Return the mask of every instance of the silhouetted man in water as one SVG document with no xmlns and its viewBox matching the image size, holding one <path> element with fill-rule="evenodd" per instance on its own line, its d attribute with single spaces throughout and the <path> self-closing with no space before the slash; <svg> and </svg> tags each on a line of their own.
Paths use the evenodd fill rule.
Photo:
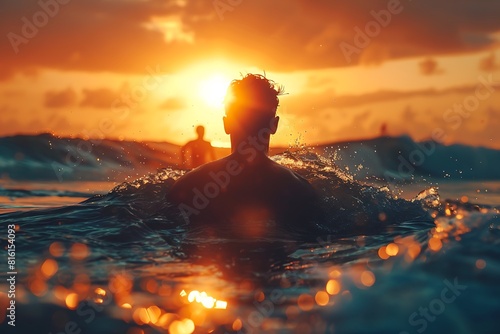
<svg viewBox="0 0 500 334">
<path fill-rule="evenodd" d="M 184 216 L 195 228 L 200 227 L 206 235 L 234 235 L 246 237 L 281 236 L 287 232 L 300 235 L 316 228 L 315 222 L 318 212 L 315 192 L 311 185 L 302 177 L 268 158 L 270 136 L 277 131 L 279 119 L 276 113 L 279 102 L 278 96 L 282 93 L 283 88 L 261 75 L 248 74 L 240 80 L 235 80 L 230 84 L 225 100 L 225 116 L 223 120 L 225 132 L 230 135 L 232 153 L 225 158 L 203 165 L 179 178 L 169 193 L 169 199 L 176 203 Z"/>
<path fill-rule="evenodd" d="M 205 128 L 201 125 L 196 127 L 196 131 L 198 138 L 195 140 L 190 141 L 181 148 L 181 160 L 183 166 L 188 166 L 186 156 L 186 151 L 189 151 L 191 155 L 191 167 L 195 168 L 209 161 L 215 160 L 215 152 L 209 141 L 204 140 Z M 207 156 L 210 156 L 210 160 L 207 159 Z"/>
</svg>

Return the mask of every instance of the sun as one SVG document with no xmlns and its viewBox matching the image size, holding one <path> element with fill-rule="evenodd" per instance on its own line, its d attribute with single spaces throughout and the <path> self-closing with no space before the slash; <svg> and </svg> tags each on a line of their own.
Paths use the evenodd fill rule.
<svg viewBox="0 0 500 334">
<path fill-rule="evenodd" d="M 222 107 L 224 98 L 229 85 L 230 81 L 227 77 L 221 74 L 214 74 L 209 76 L 205 80 L 200 81 L 199 86 L 199 95 L 203 102 L 208 106 L 214 108 L 218 108 Z"/>
</svg>

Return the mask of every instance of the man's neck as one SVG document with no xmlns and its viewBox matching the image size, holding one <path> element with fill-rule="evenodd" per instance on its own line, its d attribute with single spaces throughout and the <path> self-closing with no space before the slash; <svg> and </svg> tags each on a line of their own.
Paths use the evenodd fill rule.
<svg viewBox="0 0 500 334">
<path fill-rule="evenodd" d="M 268 156 L 269 152 L 269 147 L 270 143 L 269 141 L 269 137 L 264 138 L 263 136 L 251 135 L 241 136 L 239 137 L 231 135 L 231 152 L 234 154 L 245 154 L 245 152 L 253 151 L 258 156 Z"/>
</svg>

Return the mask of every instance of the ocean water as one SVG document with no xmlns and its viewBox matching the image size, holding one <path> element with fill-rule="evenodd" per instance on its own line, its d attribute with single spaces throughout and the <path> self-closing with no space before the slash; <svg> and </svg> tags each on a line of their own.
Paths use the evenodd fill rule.
<svg viewBox="0 0 500 334">
<path fill-rule="evenodd" d="M 15 243 L 15 327 L 8 324 L 10 277 L 6 255 L 0 267 L 0 332 L 5 333 L 382 333 L 498 333 L 500 258 L 500 182 L 495 180 L 420 177 L 389 184 L 381 177 L 366 177 L 372 169 L 356 160 L 346 169 L 346 158 L 308 152 L 287 152 L 272 158 L 307 178 L 319 192 L 328 218 L 320 224 L 325 232 L 306 242 L 274 237 L 215 239 L 192 233 L 176 207 L 164 199 L 171 185 L 184 172 L 172 166 L 139 178 L 129 177 L 127 182 L 70 178 L 59 180 L 7 179 L 0 184 L 0 241 L 3 249 Z M 11 224 L 15 238 L 11 243 L 8 228 Z M 22 168 L 29 169 L 34 162 L 28 160 Z M 50 170 L 50 160 L 43 168 Z"/>
</svg>

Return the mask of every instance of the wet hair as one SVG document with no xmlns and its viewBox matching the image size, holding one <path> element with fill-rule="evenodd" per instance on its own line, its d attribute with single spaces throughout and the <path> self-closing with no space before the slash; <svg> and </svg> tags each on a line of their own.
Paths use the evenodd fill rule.
<svg viewBox="0 0 500 334">
<path fill-rule="evenodd" d="M 224 103 L 225 103 L 226 115 L 237 119 L 241 127 L 252 131 L 259 127 L 266 126 L 268 121 L 276 115 L 276 111 L 279 104 L 279 100 L 278 96 L 283 94 L 284 88 L 273 81 L 266 78 L 265 76 L 257 74 L 247 74 L 241 79 L 233 80 L 229 85 Z"/>
</svg>

